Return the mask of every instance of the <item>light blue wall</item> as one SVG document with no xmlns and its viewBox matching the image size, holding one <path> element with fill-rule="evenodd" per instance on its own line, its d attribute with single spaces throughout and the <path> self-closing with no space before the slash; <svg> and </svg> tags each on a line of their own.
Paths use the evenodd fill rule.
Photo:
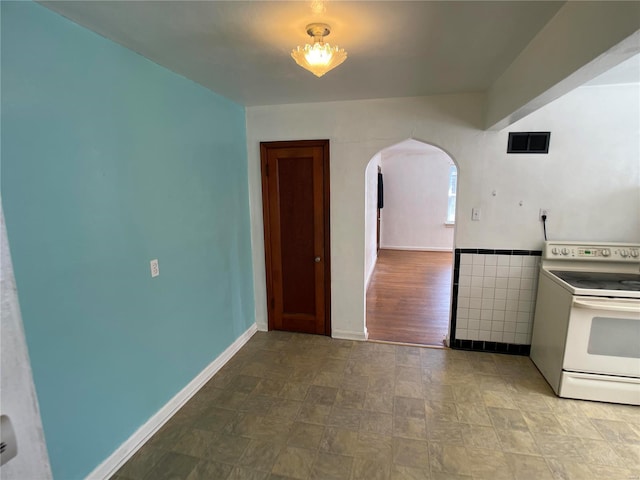
<svg viewBox="0 0 640 480">
<path fill-rule="evenodd" d="M 61 479 L 82 478 L 101 462 L 254 322 L 244 108 L 75 24 L 37 4 L 2 2 L 2 171 L 2 195 L 27 339 L 54 476 Z M 149 260 L 159 258 L 161 276 L 150 278 Z"/>
</svg>

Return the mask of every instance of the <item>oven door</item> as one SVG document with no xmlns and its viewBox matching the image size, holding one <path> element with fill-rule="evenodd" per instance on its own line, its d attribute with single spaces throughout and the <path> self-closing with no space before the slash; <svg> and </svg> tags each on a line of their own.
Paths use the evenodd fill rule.
<svg viewBox="0 0 640 480">
<path fill-rule="evenodd" d="M 569 321 L 563 369 L 568 371 L 632 377 L 640 377 L 640 299 L 629 299 L 601 297 L 574 296 Z"/>
</svg>

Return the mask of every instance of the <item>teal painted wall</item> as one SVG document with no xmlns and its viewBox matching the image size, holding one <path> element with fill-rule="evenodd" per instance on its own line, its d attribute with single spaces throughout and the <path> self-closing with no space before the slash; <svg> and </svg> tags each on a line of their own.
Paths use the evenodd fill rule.
<svg viewBox="0 0 640 480">
<path fill-rule="evenodd" d="M 61 479 L 80 478 L 87 475 L 254 322 L 244 108 L 34 3 L 1 2 L 2 47 L 1 176 L 2 195 L 28 345 L 54 476 Z M 159 258 L 160 277 L 150 278 L 149 260 Z"/>
</svg>

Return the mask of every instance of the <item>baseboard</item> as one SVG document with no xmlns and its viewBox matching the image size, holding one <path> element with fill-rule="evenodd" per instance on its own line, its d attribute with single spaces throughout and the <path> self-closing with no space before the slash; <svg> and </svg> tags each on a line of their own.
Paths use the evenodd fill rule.
<svg viewBox="0 0 640 480">
<path fill-rule="evenodd" d="M 381 249 L 384 250 L 419 251 L 447 252 L 453 252 L 453 247 L 420 247 L 398 246 L 381 246 Z"/>
<path fill-rule="evenodd" d="M 332 329 L 332 338 L 350 340 L 363 341 L 367 341 L 367 332 L 365 331 L 360 332 Z"/>
<path fill-rule="evenodd" d="M 255 323 L 237 339 L 154 415 L 105 460 L 86 477 L 87 480 L 107 479 L 114 475 L 144 444 L 154 434 L 194 395 L 207 383 L 258 330 Z"/>
</svg>

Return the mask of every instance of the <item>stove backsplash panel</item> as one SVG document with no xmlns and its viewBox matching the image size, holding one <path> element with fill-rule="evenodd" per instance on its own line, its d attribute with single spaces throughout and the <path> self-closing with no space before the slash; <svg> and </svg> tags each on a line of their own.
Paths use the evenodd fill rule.
<svg viewBox="0 0 640 480">
<path fill-rule="evenodd" d="M 495 351 L 520 354 L 528 354 L 531 337 L 541 251 L 517 250 L 455 249 L 452 313 L 452 347 L 479 350 Z"/>
</svg>

